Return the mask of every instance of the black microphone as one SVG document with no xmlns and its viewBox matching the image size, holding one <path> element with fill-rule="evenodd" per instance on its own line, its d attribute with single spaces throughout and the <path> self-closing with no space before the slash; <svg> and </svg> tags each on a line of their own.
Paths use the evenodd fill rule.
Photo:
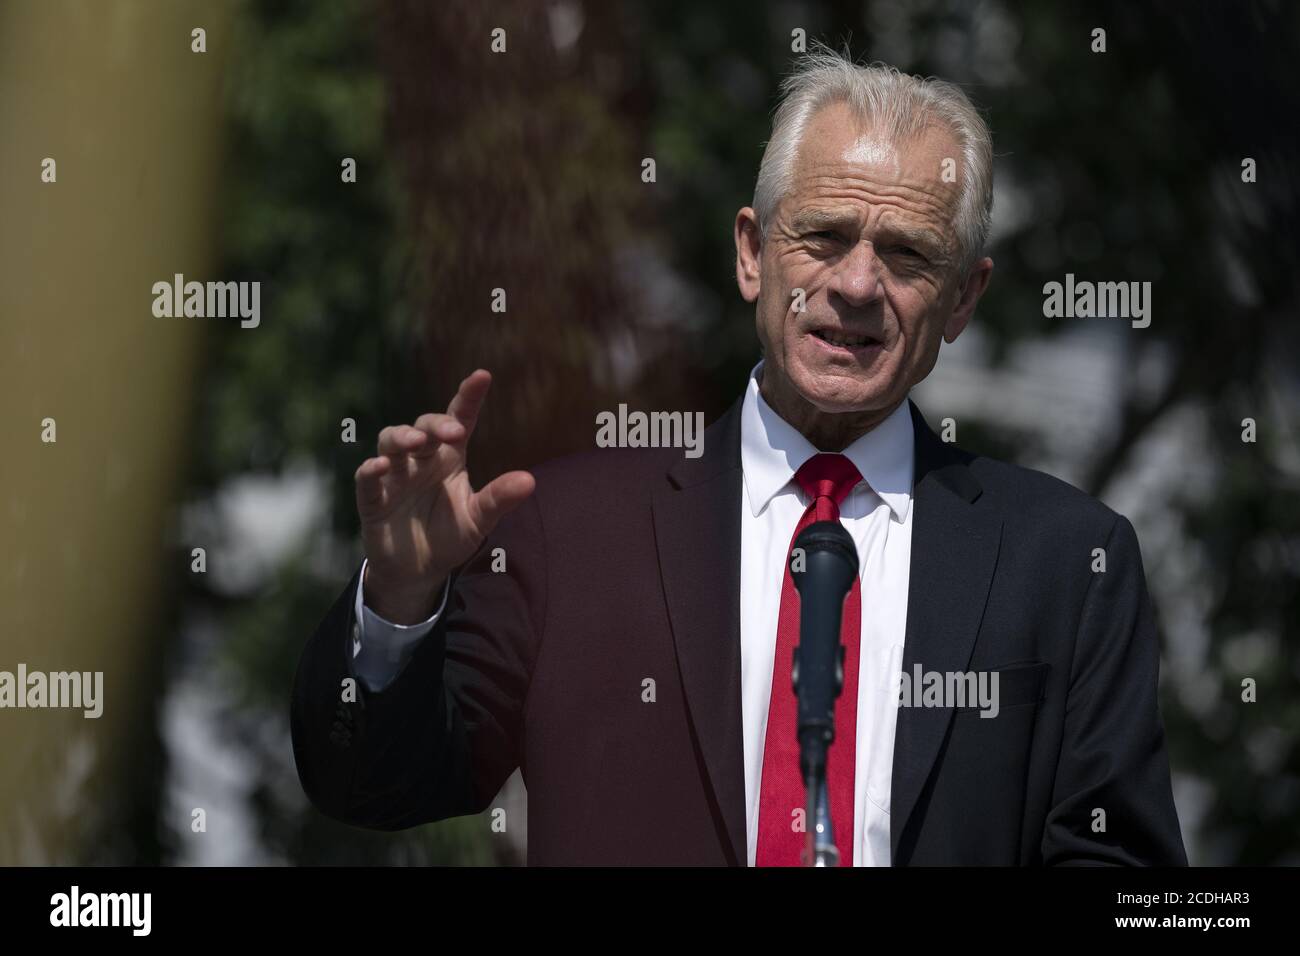
<svg viewBox="0 0 1300 956">
<path fill-rule="evenodd" d="M 827 751 L 834 738 L 834 704 L 842 689 L 844 648 L 840 641 L 843 603 L 858 573 L 859 564 L 854 540 L 839 521 L 820 521 L 810 525 L 798 535 L 791 552 L 791 575 L 800 597 L 800 641 L 794 652 L 793 679 L 797 702 L 797 732 L 800 743 L 800 768 L 805 781 L 814 776 L 824 780 Z"/>
</svg>

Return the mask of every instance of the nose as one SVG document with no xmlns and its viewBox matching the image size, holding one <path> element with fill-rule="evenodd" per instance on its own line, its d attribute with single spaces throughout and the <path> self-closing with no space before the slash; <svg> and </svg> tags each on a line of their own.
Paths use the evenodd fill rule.
<svg viewBox="0 0 1300 956">
<path fill-rule="evenodd" d="M 837 264 L 829 289 L 851 307 L 858 308 L 870 305 L 881 298 L 883 265 L 870 241 L 864 239 L 856 243 L 842 256 Z"/>
</svg>

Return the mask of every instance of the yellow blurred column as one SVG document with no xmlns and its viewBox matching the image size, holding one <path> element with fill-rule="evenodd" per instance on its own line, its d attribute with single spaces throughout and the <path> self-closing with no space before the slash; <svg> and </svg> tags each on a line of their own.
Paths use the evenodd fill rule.
<svg viewBox="0 0 1300 956">
<path fill-rule="evenodd" d="M 218 214 L 215 192 L 220 164 L 221 81 L 234 9 L 231 4 L 135 0 L 9 0 L 0 4 L 0 670 L 104 672 L 103 717 L 87 720 L 80 710 L 0 709 L 0 863 L 75 863 L 85 855 L 77 837 L 96 828 L 101 794 L 146 721 L 151 664 L 163 650 L 155 613 L 163 598 L 165 533 L 191 442 L 204 440 L 188 431 L 204 319 L 153 317 L 151 285 L 177 274 L 208 280 Z M 206 53 L 193 52 L 192 30 L 204 29 Z M 42 441 L 47 419 L 54 422 L 55 442 Z"/>
</svg>

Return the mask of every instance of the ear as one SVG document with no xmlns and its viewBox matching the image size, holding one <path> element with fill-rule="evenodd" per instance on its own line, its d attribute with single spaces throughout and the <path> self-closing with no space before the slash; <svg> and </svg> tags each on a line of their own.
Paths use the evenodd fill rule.
<svg viewBox="0 0 1300 956">
<path fill-rule="evenodd" d="M 759 295 L 760 287 L 762 237 L 755 211 L 750 207 L 743 207 L 737 214 L 734 226 L 734 238 L 736 249 L 736 277 L 741 294 L 745 301 L 752 303 L 756 301 Z"/>
<path fill-rule="evenodd" d="M 954 309 L 945 322 L 944 331 L 944 341 L 950 344 L 958 337 L 973 316 L 977 303 L 989 284 L 993 268 L 992 258 L 984 257 L 977 262 L 968 273 Z"/>
</svg>

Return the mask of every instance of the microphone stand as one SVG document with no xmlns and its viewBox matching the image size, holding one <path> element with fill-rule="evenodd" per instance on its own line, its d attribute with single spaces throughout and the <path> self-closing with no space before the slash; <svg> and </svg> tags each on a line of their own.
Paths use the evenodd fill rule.
<svg viewBox="0 0 1300 956">
<path fill-rule="evenodd" d="M 840 854 L 835 842 L 826 776 L 826 763 L 830 744 L 834 736 L 833 715 L 829 725 L 819 721 L 804 721 L 800 723 L 801 761 L 806 787 L 805 818 L 808 822 L 803 859 L 805 867 L 836 867 L 840 865 Z M 843 646 L 837 643 L 834 677 L 834 697 L 838 697 L 842 689 L 843 671 Z M 797 648 L 796 663 L 792 674 L 797 694 L 798 684 Z"/>
<path fill-rule="evenodd" d="M 797 732 L 800 748 L 800 768 L 806 791 L 805 813 L 806 839 L 801 859 L 805 866 L 832 867 L 840 865 L 840 854 L 835 842 L 827 781 L 827 757 L 835 736 L 834 706 L 843 689 L 845 648 L 839 639 L 843 602 L 858 574 L 858 558 L 853 540 L 837 520 L 812 523 L 796 538 L 795 547 L 803 551 L 807 566 L 791 575 L 801 598 L 799 645 L 794 649 L 791 677 L 798 703 Z"/>
<path fill-rule="evenodd" d="M 813 821 L 813 826 L 808 829 L 806 845 L 804 856 L 805 865 L 816 867 L 839 867 L 840 855 L 834 839 L 826 782 L 823 774 L 820 778 L 810 775 L 807 780 L 808 818 Z"/>
</svg>

